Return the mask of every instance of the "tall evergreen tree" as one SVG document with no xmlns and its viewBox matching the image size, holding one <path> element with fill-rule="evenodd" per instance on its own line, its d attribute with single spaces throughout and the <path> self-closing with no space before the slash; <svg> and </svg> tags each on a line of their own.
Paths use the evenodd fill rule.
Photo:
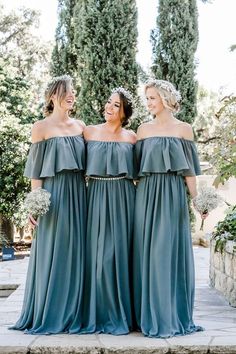
<svg viewBox="0 0 236 354">
<path fill-rule="evenodd" d="M 182 96 L 182 111 L 178 114 L 178 118 L 187 122 L 192 123 L 196 115 L 196 105 L 197 83 L 195 77 L 195 61 L 194 56 L 197 48 L 198 38 L 198 16 L 196 0 L 159 0 L 157 23 L 157 28 L 152 31 L 151 37 L 153 45 L 153 72 L 156 78 L 170 81 L 175 84 Z"/>
<path fill-rule="evenodd" d="M 52 55 L 51 69 L 51 73 L 56 76 L 59 76 L 63 74 L 69 74 L 76 80 L 78 77 L 77 50 L 76 48 L 75 37 L 74 11 L 76 3 L 80 4 L 80 1 L 72 0 L 58 0 L 58 24 L 56 29 L 55 40 L 55 44 Z"/>
<path fill-rule="evenodd" d="M 136 49 L 137 45 L 137 9 L 135 0 L 82 0 L 77 2 L 74 13 L 76 33 L 75 39 L 77 48 L 77 60 L 80 79 L 80 90 L 78 98 L 79 116 L 87 123 L 92 123 L 101 122 L 104 108 L 104 104 L 112 88 L 119 86 L 123 86 L 136 95 L 137 79 Z"/>
</svg>

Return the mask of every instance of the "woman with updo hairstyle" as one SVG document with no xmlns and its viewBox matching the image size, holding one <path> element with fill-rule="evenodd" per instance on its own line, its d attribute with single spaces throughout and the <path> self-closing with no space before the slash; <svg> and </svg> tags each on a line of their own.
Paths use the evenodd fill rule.
<svg viewBox="0 0 236 354">
<path fill-rule="evenodd" d="M 71 77 L 64 75 L 53 79 L 48 85 L 45 92 L 44 119 L 36 122 L 32 128 L 32 142 L 25 170 L 25 176 L 31 179 L 32 190 L 38 188 L 43 188 L 51 193 L 51 203 L 48 212 L 36 220 L 29 214 L 29 221 L 32 227 L 36 227 L 35 237 L 32 242 L 23 306 L 20 318 L 12 329 L 23 330 L 28 334 L 53 334 L 65 332 L 74 333 L 79 331 L 81 326 L 82 296 L 82 289 L 84 281 L 84 258 L 86 219 L 86 201 L 84 171 L 85 167 L 85 149 L 83 137 L 84 123 L 69 116 L 75 101 L 75 97 Z"/>
<path fill-rule="evenodd" d="M 83 318 L 84 324 L 81 333 L 104 333 L 118 335 L 129 333 L 132 323 L 131 315 L 130 284 L 130 271 L 129 267 L 130 257 L 131 239 L 133 231 L 133 219 L 135 192 L 133 180 L 135 176 L 134 155 L 134 146 L 136 142 L 136 133 L 122 128 L 127 125 L 132 114 L 133 109 L 132 98 L 129 92 L 122 87 L 118 87 L 112 91 L 105 105 L 105 123 L 86 127 L 84 134 L 87 150 L 87 162 L 86 175 L 88 179 L 88 216 L 86 246 L 86 277 L 84 291 L 84 314 Z"/>
<path fill-rule="evenodd" d="M 179 92 L 175 89 L 174 85 L 169 82 L 162 80 L 154 80 L 146 83 L 145 88 L 145 93 L 146 93 L 148 89 L 155 87 L 162 101 L 164 107 L 174 113 L 175 113 L 179 112 L 180 108 L 180 104 L 181 96 Z"/>
<path fill-rule="evenodd" d="M 194 265 L 186 185 L 192 198 L 197 195 L 196 182 L 196 176 L 201 173 L 196 149 L 193 139 L 193 133 L 190 125 L 177 119 L 174 114 L 179 111 L 181 98 L 180 94 L 170 82 L 162 80 L 151 80 L 145 86 L 147 108 L 153 119 L 143 124 L 138 128 L 136 150 L 138 165 L 138 174 L 139 182 L 137 187 L 134 224 L 133 263 L 133 294 L 136 326 L 145 336 L 166 338 L 201 331 L 202 327 L 195 325 L 193 321 L 194 289 Z M 203 219 L 207 215 L 202 215 Z"/>
</svg>

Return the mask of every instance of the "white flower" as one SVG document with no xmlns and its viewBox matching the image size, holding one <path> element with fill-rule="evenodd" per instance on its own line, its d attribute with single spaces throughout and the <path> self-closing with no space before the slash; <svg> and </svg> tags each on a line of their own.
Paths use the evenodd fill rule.
<svg viewBox="0 0 236 354">
<path fill-rule="evenodd" d="M 193 202 L 196 209 L 198 211 L 201 213 L 206 213 L 211 211 L 214 209 L 223 202 L 223 201 L 222 197 L 218 194 L 216 192 L 214 188 L 206 187 L 201 187 L 198 194 L 194 199 L 193 197 Z"/>
<path fill-rule="evenodd" d="M 170 93 L 171 95 L 175 96 L 177 102 L 180 102 L 182 98 L 180 92 L 177 90 L 176 89 L 173 84 L 168 81 L 164 80 L 161 80 L 153 79 L 145 83 L 148 85 L 149 83 L 153 83 L 156 88 L 159 88 Z"/>
<path fill-rule="evenodd" d="M 214 209 L 218 206 L 223 203 L 223 198 L 218 194 L 216 192 L 214 188 L 206 187 L 200 187 L 198 195 L 194 198 L 193 199 L 193 203 L 196 210 L 202 214 L 206 214 Z M 203 218 L 201 225 L 200 230 L 203 230 L 204 220 Z"/>
<path fill-rule="evenodd" d="M 133 100 L 132 94 L 127 90 L 122 87 L 118 87 L 114 88 L 111 92 L 112 94 L 116 93 L 121 94 L 119 93 L 123 94 L 124 97 L 126 97 L 127 101 L 131 104 Z"/>
<path fill-rule="evenodd" d="M 47 191 L 46 190 L 39 187 L 31 191 L 26 197 L 24 203 L 25 210 L 35 218 L 42 215 L 46 214 L 49 209 L 50 203 L 50 198 L 51 194 Z"/>
</svg>

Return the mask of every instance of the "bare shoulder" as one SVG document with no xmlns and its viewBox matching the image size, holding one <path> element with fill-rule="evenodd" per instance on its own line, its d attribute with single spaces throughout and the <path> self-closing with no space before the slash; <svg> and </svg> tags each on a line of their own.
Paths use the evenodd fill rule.
<svg viewBox="0 0 236 354">
<path fill-rule="evenodd" d="M 45 134 L 47 127 L 47 121 L 44 119 L 35 122 L 32 127 L 31 133 L 31 137 L 32 143 L 37 143 L 35 142 L 41 141 L 45 139 Z"/>
<path fill-rule="evenodd" d="M 153 124 L 151 122 L 147 122 L 142 124 L 138 127 L 137 134 L 137 138 L 138 140 L 143 139 L 145 138 L 151 128 Z"/>
<path fill-rule="evenodd" d="M 83 132 L 86 126 L 84 122 L 78 119 L 74 118 L 70 118 L 69 124 L 70 130 L 72 127 L 73 131 L 73 134 L 83 134 Z"/>
<path fill-rule="evenodd" d="M 86 125 L 82 120 L 76 119 L 75 118 L 75 122 L 83 131 L 85 129 Z"/>
<path fill-rule="evenodd" d="M 180 133 L 182 138 L 189 140 L 194 140 L 194 136 L 192 126 L 189 124 L 185 122 L 180 122 L 179 125 Z"/>
<path fill-rule="evenodd" d="M 96 134 L 97 134 L 98 129 L 99 129 L 97 125 L 88 125 L 90 126 L 85 126 L 84 131 L 83 129 L 84 138 L 87 140 L 92 140 L 94 139 Z"/>
<path fill-rule="evenodd" d="M 127 139 L 127 142 L 132 143 L 130 144 L 135 144 L 137 140 L 137 136 L 135 132 L 131 130 L 127 130 L 125 129 L 124 128 Z"/>
</svg>

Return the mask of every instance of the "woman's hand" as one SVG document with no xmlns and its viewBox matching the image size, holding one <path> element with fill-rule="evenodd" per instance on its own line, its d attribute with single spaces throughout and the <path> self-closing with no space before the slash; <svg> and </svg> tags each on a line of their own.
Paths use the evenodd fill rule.
<svg viewBox="0 0 236 354">
<path fill-rule="evenodd" d="M 202 220 L 204 220 L 209 216 L 209 212 L 208 211 L 204 212 L 202 212 L 198 211 L 195 205 L 194 200 L 193 198 L 193 205 L 196 211 L 199 212 L 200 215 Z"/>
<path fill-rule="evenodd" d="M 37 225 L 38 227 L 38 224 L 37 219 L 36 221 L 30 213 L 28 217 L 28 222 L 31 228 L 34 229 Z"/>
<path fill-rule="evenodd" d="M 208 217 L 209 213 L 209 212 L 204 213 L 200 212 L 201 219 L 204 220 Z"/>
</svg>

